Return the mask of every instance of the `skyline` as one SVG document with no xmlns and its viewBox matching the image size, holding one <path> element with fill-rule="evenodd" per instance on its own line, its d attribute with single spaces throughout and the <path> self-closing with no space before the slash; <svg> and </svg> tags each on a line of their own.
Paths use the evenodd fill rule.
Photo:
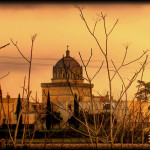
<svg viewBox="0 0 150 150">
<path fill-rule="evenodd" d="M 17 42 L 22 53 L 28 58 L 30 54 L 31 36 L 37 33 L 36 39 L 34 43 L 33 56 L 33 63 L 31 75 L 31 90 L 33 91 L 32 96 L 35 97 L 36 90 L 38 94 L 38 98 L 41 102 L 41 90 L 40 83 L 51 82 L 52 74 L 52 68 L 57 62 L 64 55 L 68 45 L 69 45 L 70 55 L 76 59 L 81 65 L 81 61 L 78 53 L 79 51 L 84 58 L 84 60 L 88 60 L 92 47 L 93 51 L 93 55 L 88 70 L 91 77 L 95 73 L 104 59 L 96 43 L 88 32 L 85 25 L 80 17 L 79 12 L 74 6 L 73 4 L 35 4 L 16 4 L 12 5 L 0 3 L 1 23 L 0 36 L 1 42 L 1 46 L 10 43 L 10 45 L 0 50 L 0 61 L 1 63 L 0 68 L 1 70 L 0 77 L 10 72 L 8 76 L 0 80 L 4 98 L 8 91 L 11 97 L 17 97 L 20 92 L 21 95 L 24 80 L 24 76 L 28 74 L 28 65 L 21 57 L 17 50 L 10 41 L 10 38 Z M 150 4 L 118 4 L 100 3 L 94 4 L 81 4 L 84 5 L 83 12 L 91 28 L 93 28 L 94 22 L 98 11 L 107 14 L 107 25 L 109 30 L 118 18 L 119 22 L 111 34 L 109 41 L 109 57 L 114 60 L 118 68 L 124 55 L 125 49 L 122 44 L 129 43 L 130 47 L 128 53 L 127 62 L 140 56 L 144 50 L 150 49 L 149 43 L 150 23 L 149 19 L 150 17 Z M 97 76 L 93 81 L 94 87 L 101 95 L 106 95 L 108 88 L 108 83 L 106 75 L 106 63 Z M 137 61 L 134 65 L 128 66 L 121 72 L 124 76 L 125 81 L 128 82 L 128 77 L 131 77 L 135 72 L 139 65 Z M 113 85 L 113 94 L 115 98 L 120 94 L 121 88 L 118 79 L 115 79 Z M 96 33 L 102 42 L 102 46 L 104 46 L 102 21 L 97 26 Z M 132 86 L 129 94 L 130 100 L 136 91 L 137 81 Z M 148 63 L 143 79 L 145 81 L 149 81 L 149 65 Z M 139 61 L 144 61 L 144 58 Z M 110 68 L 113 68 L 112 64 Z"/>
</svg>

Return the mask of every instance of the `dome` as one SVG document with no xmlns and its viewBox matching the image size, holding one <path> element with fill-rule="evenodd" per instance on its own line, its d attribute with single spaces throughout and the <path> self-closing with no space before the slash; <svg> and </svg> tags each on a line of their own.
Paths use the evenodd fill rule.
<svg viewBox="0 0 150 150">
<path fill-rule="evenodd" d="M 54 83 L 63 82 L 67 82 L 67 79 L 72 82 L 73 81 L 79 82 L 83 82 L 82 76 L 83 78 L 82 70 L 82 66 L 80 66 L 80 65 L 74 58 L 70 57 L 70 50 L 69 52 L 68 47 L 67 45 L 66 56 L 61 59 L 57 62 L 55 66 L 53 66 L 53 75 L 52 82 Z"/>
<path fill-rule="evenodd" d="M 55 68 L 64 68 L 66 65 L 66 67 L 71 69 L 74 68 L 80 67 L 80 64 L 73 58 L 69 56 L 70 51 L 68 49 L 66 52 L 66 56 L 61 59 L 56 63 Z"/>
<path fill-rule="evenodd" d="M 80 65 L 74 58 L 70 57 L 65 57 L 61 59 L 56 63 L 55 68 L 64 68 L 66 66 L 68 68 L 75 68 L 80 67 Z"/>
</svg>

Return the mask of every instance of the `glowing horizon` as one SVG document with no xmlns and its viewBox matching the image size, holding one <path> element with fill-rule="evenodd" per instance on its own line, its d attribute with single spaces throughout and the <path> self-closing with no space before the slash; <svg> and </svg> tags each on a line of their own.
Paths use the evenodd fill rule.
<svg viewBox="0 0 150 150">
<path fill-rule="evenodd" d="M 0 61 L 1 63 L 0 68 L 1 70 L 0 77 L 10 72 L 8 76 L 2 79 L 0 83 L 3 91 L 3 97 L 6 97 L 8 91 L 11 97 L 17 97 L 19 93 L 22 94 L 22 89 L 25 75 L 28 76 L 28 65 L 18 52 L 9 39 L 11 38 L 18 43 L 18 46 L 22 52 L 26 57 L 30 57 L 31 36 L 37 33 L 38 35 L 34 43 L 33 56 L 33 61 L 31 77 L 31 84 L 32 96 L 35 97 L 36 90 L 38 94 L 38 98 L 41 102 L 41 87 L 40 83 L 51 82 L 52 74 L 52 67 L 56 64 L 59 59 L 61 59 L 66 50 L 66 46 L 69 45 L 70 55 L 73 57 L 82 65 L 78 52 L 84 57 L 84 60 L 88 60 L 92 47 L 93 51 L 93 55 L 88 68 L 89 74 L 92 78 L 93 75 L 98 69 L 105 57 L 101 53 L 96 43 L 86 28 L 85 24 L 80 17 L 79 12 L 75 7 L 73 3 L 56 4 L 50 3 L 44 4 L 39 4 L 0 4 L 1 24 L 0 32 L 1 46 L 10 43 L 10 45 L 0 50 Z M 113 3 L 115 4 L 103 3 L 89 3 L 81 5 L 84 6 L 83 12 L 91 29 L 93 28 L 97 13 L 103 11 L 103 14 L 107 14 L 106 20 L 107 22 L 107 30 L 111 29 L 117 18 L 119 22 L 113 31 L 109 38 L 109 54 L 110 60 L 113 59 L 118 68 L 124 56 L 125 50 L 122 44 L 129 43 L 129 49 L 126 62 L 128 62 L 140 56 L 144 50 L 149 49 L 150 37 L 149 39 L 150 27 L 150 4 L 133 4 Z M 106 68 L 106 63 L 93 82 L 94 86 L 94 90 L 98 91 L 101 95 L 105 95 L 108 90 L 108 84 Z M 127 85 L 130 79 L 140 66 L 140 62 L 144 62 L 145 56 L 141 60 L 132 65 L 126 67 L 120 72 L 122 75 Z M 99 22 L 95 32 L 103 47 L 105 46 L 103 23 Z M 113 93 L 115 99 L 120 95 L 122 85 L 118 77 L 113 80 Z M 137 81 L 135 82 L 129 90 L 128 96 L 131 100 L 136 90 Z M 148 63 L 143 78 L 144 81 L 149 81 L 149 76 L 150 72 Z M 110 63 L 111 69 L 114 69 L 110 61 Z M 136 79 L 140 79 L 140 75 L 139 77 Z"/>
</svg>

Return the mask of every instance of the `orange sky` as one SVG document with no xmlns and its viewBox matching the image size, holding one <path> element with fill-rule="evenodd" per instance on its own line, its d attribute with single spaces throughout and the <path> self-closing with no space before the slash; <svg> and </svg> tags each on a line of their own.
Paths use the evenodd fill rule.
<svg viewBox="0 0 150 150">
<path fill-rule="evenodd" d="M 3 97 L 5 97 L 8 91 L 11 97 L 17 97 L 18 93 L 22 93 L 22 88 L 25 75 L 28 76 L 28 65 L 25 60 L 23 60 L 17 50 L 10 41 L 10 38 L 18 42 L 18 45 L 23 54 L 28 58 L 30 54 L 31 36 L 36 33 L 38 34 L 34 44 L 32 72 L 31 77 L 31 88 L 34 97 L 37 90 L 39 100 L 41 100 L 41 89 L 40 84 L 43 82 L 51 82 L 52 74 L 52 67 L 56 64 L 59 59 L 61 59 L 66 50 L 66 45 L 69 45 L 69 49 L 71 53 L 71 56 L 78 60 L 81 65 L 80 58 L 78 52 L 80 51 L 84 59 L 87 60 L 90 54 L 90 49 L 93 48 L 93 56 L 88 68 L 89 74 L 92 77 L 97 70 L 99 66 L 104 59 L 96 43 L 87 30 L 79 14 L 79 11 L 74 7 L 73 3 L 65 4 L 42 3 L 38 4 L 29 4 L 0 4 L 0 16 L 1 20 L 0 37 L 0 46 L 10 42 L 10 46 L 0 50 L 0 75 L 2 76 L 10 71 L 10 75 L 0 81 L 3 92 Z M 139 3 L 119 3 L 107 4 L 101 3 L 87 3 L 82 5 L 84 8 L 83 12 L 92 30 L 94 25 L 94 21 L 98 13 L 103 12 L 103 14 L 107 14 L 107 26 L 108 30 L 112 27 L 114 22 L 119 18 L 119 22 L 110 36 L 108 46 L 110 59 L 113 59 L 118 67 L 124 55 L 125 50 L 122 44 L 129 43 L 130 46 L 126 62 L 134 59 L 140 56 L 144 50 L 150 49 L 150 35 L 149 37 L 150 29 L 150 3 L 145 4 L 143 3 L 137 4 Z M 108 82 L 107 78 L 106 65 L 105 65 L 94 80 L 94 89 L 103 95 L 108 91 Z M 138 62 L 133 65 L 123 68 L 120 72 L 127 84 L 132 76 L 138 69 L 140 66 Z M 113 82 L 113 94 L 116 99 L 119 95 L 122 85 L 117 76 Z M 96 31 L 96 34 L 102 44 L 102 48 L 105 45 L 103 37 L 104 33 L 102 21 L 98 23 Z M 131 100 L 136 90 L 135 86 L 138 84 L 135 82 L 128 91 L 128 96 Z M 149 63 L 146 68 L 143 80 L 149 81 Z M 111 69 L 113 69 L 113 67 L 110 63 Z M 139 61 L 144 61 L 144 58 Z"/>
</svg>

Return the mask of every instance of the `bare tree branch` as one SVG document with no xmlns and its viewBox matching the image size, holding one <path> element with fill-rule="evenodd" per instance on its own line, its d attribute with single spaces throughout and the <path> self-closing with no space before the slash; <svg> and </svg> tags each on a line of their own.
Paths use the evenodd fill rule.
<svg viewBox="0 0 150 150">
<path fill-rule="evenodd" d="M 107 36 L 109 36 L 117 24 L 119 20 L 118 18 L 110 31 Z"/>
<path fill-rule="evenodd" d="M 99 15 L 98 18 L 96 20 L 93 31 L 93 36 L 95 33 L 95 31 L 97 23 L 102 19 L 100 17 L 99 19 Z"/>
<path fill-rule="evenodd" d="M 104 61 L 103 61 L 97 72 L 95 74 L 91 80 L 93 80 L 99 72 L 101 69 L 103 65 Z"/>
<path fill-rule="evenodd" d="M 125 54 L 123 59 L 122 64 L 123 65 L 126 58 L 127 52 L 128 50 L 128 46 L 129 48 L 128 44 L 126 45 L 125 46 L 125 50 L 126 48 Z"/>
<path fill-rule="evenodd" d="M 80 16 L 81 18 L 84 22 L 90 34 L 93 36 L 97 43 L 100 49 L 104 56 L 105 56 L 105 54 L 103 50 L 98 41 L 98 40 L 94 35 L 90 29 L 86 21 L 82 12 L 82 9 L 77 5 L 74 6 L 80 11 Z"/>
<path fill-rule="evenodd" d="M 126 87 L 126 88 L 119 99 L 120 100 L 124 94 L 131 85 L 134 80 L 135 82 L 135 78 L 136 79 L 138 75 L 141 71 L 145 65 L 147 61 L 148 57 L 148 55 L 146 55 L 146 58 L 142 66 L 134 75 L 130 80 L 130 81 Z"/>
<path fill-rule="evenodd" d="M 17 49 L 23 58 L 29 63 L 31 62 L 22 54 L 22 53 L 17 45 L 17 41 L 15 44 L 11 38 L 10 37 L 12 44 L 13 42 L 13 44 Z"/>
<path fill-rule="evenodd" d="M 1 49 L 11 44 L 9 43 L 1 47 L 0 48 Z"/>
<path fill-rule="evenodd" d="M 7 74 L 1 77 L 0 76 L 0 80 L 4 78 L 9 75 L 10 72 L 7 73 Z M 0 48 L 1 49 L 11 44 L 9 43 L 1 47 Z"/>
<path fill-rule="evenodd" d="M 79 51 L 79 55 L 85 69 L 86 75 L 88 79 L 89 82 L 90 80 L 90 78 L 87 72 L 87 65 L 85 65 L 81 55 Z M 92 52 L 89 58 L 88 63 L 89 63 L 90 58 L 91 60 Z"/>
<path fill-rule="evenodd" d="M 147 51 L 144 51 L 142 55 L 138 58 L 130 62 L 123 65 L 124 66 L 128 65 L 136 61 L 137 61 L 143 57 L 149 50 L 145 50 Z"/>
<path fill-rule="evenodd" d="M 10 74 L 10 72 L 7 73 L 7 74 L 1 77 L 0 76 L 0 80 L 4 78 Z"/>
<path fill-rule="evenodd" d="M 101 15 L 103 19 L 104 27 L 106 38 L 108 36 L 107 32 L 106 27 L 105 17 L 101 11 Z"/>
<path fill-rule="evenodd" d="M 128 49 L 128 45 L 127 44 L 125 54 L 121 65 L 115 72 L 112 77 L 111 80 L 112 81 L 118 71 L 123 67 L 135 62 L 141 59 L 149 50 L 144 51 L 142 55 L 136 59 L 134 59 L 134 60 L 129 62 L 129 63 L 124 64 L 124 60 L 125 61 Z M 117 71 L 117 72 L 116 73 L 116 71 Z"/>
<path fill-rule="evenodd" d="M 93 32 L 91 31 L 89 26 L 85 18 L 84 17 L 82 10 L 79 6 L 77 6 L 75 7 L 79 10 L 81 19 L 82 19 L 85 24 L 86 27 L 89 32 L 95 40 L 99 48 L 103 55 L 104 55 L 107 67 L 108 78 L 109 86 L 109 92 L 110 110 L 110 131 L 111 147 L 114 141 L 113 134 L 114 127 L 113 129 L 114 123 L 113 119 L 112 121 L 112 116 L 114 112 L 112 114 L 112 81 L 116 74 L 118 74 L 123 83 L 124 89 L 122 89 L 122 92 L 118 101 L 119 102 L 122 98 L 125 93 L 126 95 L 126 102 L 127 100 L 127 91 L 131 85 L 136 79 L 142 68 L 142 67 L 133 75 L 129 82 L 127 86 L 125 85 L 123 80 L 118 71 L 124 66 L 126 66 L 141 59 L 147 52 L 148 50 L 144 52 L 143 53 L 141 56 L 134 60 L 127 63 L 125 63 L 125 60 L 127 55 L 128 45 L 126 45 L 126 49 L 125 54 L 120 67 L 119 66 L 118 70 L 113 62 L 111 63 L 114 65 L 115 71 L 113 72 L 115 72 L 111 78 L 110 74 L 110 70 L 111 72 L 109 65 L 109 61 L 107 53 L 108 53 L 108 37 L 112 32 L 116 26 L 119 20 L 117 19 L 116 21 L 109 32 L 107 33 L 106 21 L 106 17 L 101 11 L 101 17 L 103 21 L 104 30 L 105 36 L 105 50 L 103 49 L 102 48 L 100 43 L 94 33 L 95 33 L 97 22 L 96 20 L 94 27 Z M 91 82 L 91 80 L 88 75 L 87 73 L 86 66 L 83 61 L 81 56 L 79 52 L 79 54 L 82 62 L 83 63 L 87 78 L 89 79 L 89 82 Z M 123 125 L 124 129 L 122 136 L 123 137 L 125 129 L 125 119 Z M 147 56 L 146 59 L 143 64 L 144 66 L 147 60 Z M 123 117 L 125 118 L 125 116 Z"/>
<path fill-rule="evenodd" d="M 89 58 L 87 63 L 86 66 L 87 67 L 92 57 L 92 47 L 91 49 L 91 53 L 90 58 Z"/>
</svg>

